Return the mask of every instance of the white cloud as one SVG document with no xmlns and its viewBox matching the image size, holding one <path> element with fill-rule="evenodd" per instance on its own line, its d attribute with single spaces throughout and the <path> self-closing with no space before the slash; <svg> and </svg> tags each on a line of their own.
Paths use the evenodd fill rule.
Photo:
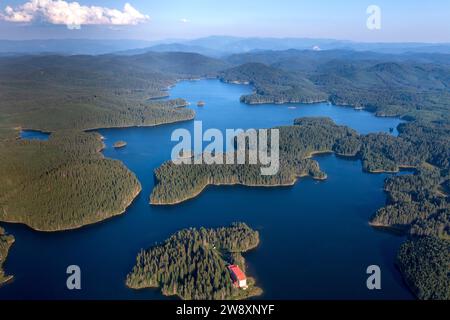
<svg viewBox="0 0 450 320">
<path fill-rule="evenodd" d="M 39 20 L 58 25 L 66 25 L 71 29 L 79 29 L 81 25 L 136 25 L 150 20 L 149 16 L 141 13 L 128 3 L 124 5 L 123 11 L 97 6 L 87 6 L 81 5 L 77 2 L 67 2 L 63 0 L 31 0 L 23 4 L 14 8 L 8 5 L 0 15 L 0 19 L 5 21 L 27 23 Z"/>
<path fill-rule="evenodd" d="M 180 22 L 185 23 L 189 23 L 190 21 L 190 20 L 186 18 L 182 18 L 181 20 L 180 18 Z"/>
</svg>

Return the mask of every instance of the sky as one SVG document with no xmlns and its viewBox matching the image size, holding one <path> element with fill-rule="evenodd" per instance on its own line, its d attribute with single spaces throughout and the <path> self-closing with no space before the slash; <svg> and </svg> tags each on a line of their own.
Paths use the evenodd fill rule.
<svg viewBox="0 0 450 320">
<path fill-rule="evenodd" d="M 0 39 L 20 40 L 29 39 L 76 38 L 97 39 L 131 39 L 150 40 L 173 39 L 190 39 L 213 35 L 224 35 L 244 37 L 297 37 L 339 39 L 363 42 L 450 42 L 450 0 L 348 0 L 344 1 L 332 0 L 131 0 L 80 0 L 76 2 L 72 0 L 0 0 Z M 367 14 L 367 8 L 371 5 L 376 5 L 379 9 L 379 28 L 368 29 L 366 21 L 373 12 Z"/>
</svg>

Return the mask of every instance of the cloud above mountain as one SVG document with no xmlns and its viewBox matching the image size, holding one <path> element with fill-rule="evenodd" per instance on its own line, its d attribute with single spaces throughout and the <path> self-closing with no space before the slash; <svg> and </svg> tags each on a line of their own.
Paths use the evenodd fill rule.
<svg viewBox="0 0 450 320">
<path fill-rule="evenodd" d="M 121 10 L 97 6 L 91 6 L 81 5 L 77 2 L 67 2 L 63 0 L 32 0 L 14 8 L 8 5 L 0 14 L 0 19 L 6 21 L 20 23 L 45 22 L 57 25 L 65 25 L 71 29 L 78 29 L 83 25 L 135 25 L 149 21 L 150 17 L 141 13 L 130 4 L 126 3 L 122 11 Z"/>
</svg>

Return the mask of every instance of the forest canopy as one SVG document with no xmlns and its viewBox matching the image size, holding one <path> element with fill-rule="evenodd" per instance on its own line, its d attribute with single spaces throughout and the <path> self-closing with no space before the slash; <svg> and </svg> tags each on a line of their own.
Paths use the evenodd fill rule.
<svg viewBox="0 0 450 320">
<path fill-rule="evenodd" d="M 402 272 L 406 281 L 412 290 L 420 299 L 429 300 L 450 300 L 450 241 L 441 239 L 434 237 L 424 237 L 406 241 L 400 248 L 397 260 L 397 264 Z"/>
<path fill-rule="evenodd" d="M 103 220 L 118 214 L 122 213 L 140 191 L 141 187 L 137 179 L 120 161 L 105 159 L 100 152 L 103 146 L 100 136 L 95 133 L 71 132 L 58 132 L 51 135 L 48 141 L 29 140 L 5 141 L 0 141 L 0 216 L 1 221 L 24 223 L 35 229 L 46 231 L 51 231 L 71 229 Z"/>
</svg>

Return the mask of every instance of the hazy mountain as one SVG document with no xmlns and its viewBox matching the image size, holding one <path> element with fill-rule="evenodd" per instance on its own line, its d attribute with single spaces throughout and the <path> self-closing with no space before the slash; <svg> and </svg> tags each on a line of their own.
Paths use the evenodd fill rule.
<svg viewBox="0 0 450 320">
<path fill-rule="evenodd" d="M 129 40 L 96 40 L 80 39 L 26 40 L 22 41 L 0 40 L 0 54 L 36 54 L 47 53 L 70 54 L 89 54 L 94 55 L 98 54 L 115 53 L 126 55 L 140 54 L 152 51 L 157 52 L 192 52 L 214 57 L 219 57 L 232 54 L 271 50 L 276 51 L 292 49 L 321 51 L 322 50 L 340 50 L 369 51 L 392 54 L 405 53 L 450 53 L 450 44 L 446 43 L 440 44 L 412 43 L 361 43 L 348 41 L 328 39 L 294 38 L 246 38 L 223 36 L 211 36 L 192 40 L 169 39 L 157 41 Z"/>
<path fill-rule="evenodd" d="M 0 70 L 3 76 L 8 75 L 12 77 L 16 74 L 22 75 L 27 72 L 28 77 L 43 77 L 41 72 L 44 72 L 46 76 L 55 75 L 71 80 L 81 78 L 86 82 L 89 78 L 84 74 L 88 74 L 92 77 L 91 81 L 98 81 L 106 74 L 110 75 L 119 74 L 125 78 L 127 74 L 137 78 L 141 74 L 146 73 L 145 79 L 150 74 L 158 74 L 158 78 L 162 77 L 183 78 L 198 78 L 218 75 L 216 72 L 229 68 L 229 64 L 221 60 L 194 53 L 172 52 L 164 53 L 150 52 L 140 55 L 126 56 L 109 54 L 93 56 L 87 55 L 73 55 L 69 56 L 63 55 L 29 55 L 13 57 L 6 57 L 0 58 Z M 117 81 L 125 81 L 125 79 L 117 79 Z"/>
<path fill-rule="evenodd" d="M 158 72 L 165 74 L 170 74 L 189 77 L 196 77 L 215 76 L 217 72 L 225 69 L 230 66 L 227 62 L 195 53 L 177 52 L 148 52 L 148 53 L 126 57 L 118 56 L 111 56 L 116 58 L 117 61 L 126 62 L 143 68 L 149 71 Z"/>
<path fill-rule="evenodd" d="M 432 43 L 362 43 L 343 40 L 304 38 L 245 38 L 222 36 L 212 36 L 183 42 L 185 44 L 192 45 L 223 52 L 231 54 L 236 53 L 242 53 L 263 50 L 285 50 L 292 49 L 303 50 L 308 49 L 313 50 L 334 50 L 339 49 L 344 50 L 371 51 L 383 53 L 404 53 L 408 52 L 427 53 L 450 53 L 450 43 L 444 43 L 440 44 Z"/>
<path fill-rule="evenodd" d="M 346 41 L 342 41 L 326 39 L 289 38 L 246 38 L 230 37 L 213 36 L 194 40 L 188 42 L 189 44 L 201 46 L 205 48 L 214 48 L 221 51 L 231 53 L 237 53 L 248 52 L 256 50 L 276 50 L 299 49 L 311 49 L 319 47 L 325 49 L 330 49 L 347 43 Z"/>
<path fill-rule="evenodd" d="M 177 52 L 196 53 L 212 57 L 220 57 L 224 55 L 223 52 L 198 46 L 180 43 L 168 43 L 166 44 L 161 44 L 149 47 L 128 50 L 119 52 L 115 52 L 115 54 L 126 55 L 132 55 L 141 54 L 149 52 Z"/>
<path fill-rule="evenodd" d="M 353 63 L 358 62 L 359 65 L 368 64 L 387 61 L 392 62 L 401 62 L 432 63 L 446 65 L 450 65 L 450 54 L 430 53 L 416 53 L 394 54 L 381 53 L 368 51 L 340 50 L 324 50 L 322 51 L 289 49 L 284 51 L 264 51 L 234 54 L 227 57 L 226 61 L 233 65 L 239 65 L 249 63 L 261 63 L 289 71 L 314 71 L 320 65 L 325 65 L 329 63 L 335 64 L 337 60 L 341 63 Z"/>
<path fill-rule="evenodd" d="M 71 54 L 92 54 L 90 55 L 103 54 L 118 51 L 151 46 L 155 43 L 147 41 L 135 40 L 100 40 L 78 39 L 51 39 L 47 40 L 26 40 L 20 41 L 4 40 L 0 40 L 0 53 L 19 54 L 35 54 L 48 53 Z"/>
</svg>

